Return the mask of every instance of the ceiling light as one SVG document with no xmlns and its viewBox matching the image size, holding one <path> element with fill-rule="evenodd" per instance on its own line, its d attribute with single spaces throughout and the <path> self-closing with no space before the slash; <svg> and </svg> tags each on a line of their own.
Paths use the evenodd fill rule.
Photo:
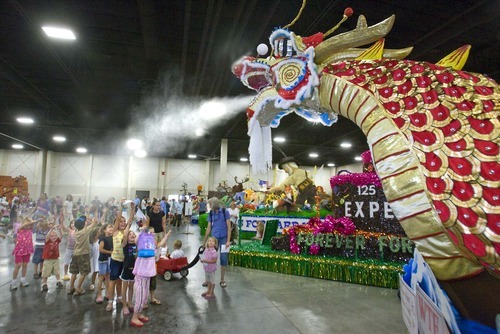
<svg viewBox="0 0 500 334">
<path fill-rule="evenodd" d="M 239 161 L 243 162 L 247 162 L 248 160 L 248 158 L 243 157 L 239 159 L 241 160 Z"/>
<path fill-rule="evenodd" d="M 78 147 L 76 150 L 77 153 L 87 153 L 87 149 L 83 147 Z"/>
<path fill-rule="evenodd" d="M 196 136 L 198 136 L 199 137 L 204 135 L 205 133 L 204 129 L 200 128 L 197 128 L 195 131 Z"/>
<path fill-rule="evenodd" d="M 22 149 L 25 147 L 21 144 L 13 144 L 12 147 L 14 149 Z"/>
<path fill-rule="evenodd" d="M 276 143 L 277 142 L 281 143 L 286 141 L 287 140 L 283 137 L 276 137 L 273 139 Z"/>
<path fill-rule="evenodd" d="M 330 167 L 335 167 L 335 164 L 333 163 L 328 163 L 327 166 Z"/>
<path fill-rule="evenodd" d="M 188 158 L 193 159 L 195 159 L 197 156 L 194 154 L 190 154 L 189 153 Z"/>
<path fill-rule="evenodd" d="M 132 150 L 136 150 L 142 147 L 142 141 L 138 139 L 132 138 L 127 141 L 127 147 Z"/>
<path fill-rule="evenodd" d="M 352 147 L 352 144 L 345 142 L 343 143 L 341 143 L 340 146 L 344 148 L 348 148 Z"/>
<path fill-rule="evenodd" d="M 143 158 L 147 156 L 147 152 L 145 150 L 141 149 L 137 149 L 136 151 L 135 149 L 134 155 L 139 158 Z"/>
<path fill-rule="evenodd" d="M 17 118 L 17 120 L 19 123 L 26 124 L 33 124 L 34 122 L 35 121 L 31 118 L 27 117 L 21 117 Z"/>
<path fill-rule="evenodd" d="M 65 142 L 66 140 L 67 139 L 63 136 L 54 136 L 53 139 L 54 141 L 59 142 Z"/>
<path fill-rule="evenodd" d="M 316 153 L 311 153 L 310 152 L 309 157 L 313 158 L 317 158 L 319 155 Z"/>
<path fill-rule="evenodd" d="M 72 31 L 68 29 L 55 27 L 46 26 L 42 27 L 47 36 L 54 38 L 65 39 L 70 40 L 74 40 L 77 38 L 76 37 Z"/>
<path fill-rule="evenodd" d="M 354 158 L 356 159 L 354 160 L 358 161 L 362 161 L 362 160 L 361 156 L 358 156 Z"/>
</svg>

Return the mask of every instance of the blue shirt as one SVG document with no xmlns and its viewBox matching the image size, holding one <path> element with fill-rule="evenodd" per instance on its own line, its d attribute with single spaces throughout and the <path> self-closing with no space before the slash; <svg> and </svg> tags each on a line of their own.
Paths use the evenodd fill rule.
<svg viewBox="0 0 500 334">
<path fill-rule="evenodd" d="M 166 202 L 163 200 L 161 201 L 160 202 L 161 211 L 165 212 L 163 213 L 168 212 L 166 206 Z"/>
<path fill-rule="evenodd" d="M 229 214 L 226 209 L 221 208 L 217 211 L 211 211 L 208 216 L 207 221 L 212 223 L 211 226 L 211 235 L 216 238 L 220 238 L 227 237 L 227 222 L 226 222 L 229 217 Z M 213 223 L 212 221 L 213 218 Z"/>
</svg>

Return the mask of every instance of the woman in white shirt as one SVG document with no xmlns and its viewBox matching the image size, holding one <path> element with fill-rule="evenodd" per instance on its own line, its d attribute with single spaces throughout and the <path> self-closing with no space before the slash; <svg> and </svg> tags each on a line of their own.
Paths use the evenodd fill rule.
<svg viewBox="0 0 500 334">
<path fill-rule="evenodd" d="M 232 229 L 232 235 L 231 239 L 233 244 L 236 242 L 234 240 L 238 238 L 238 225 L 239 215 L 240 211 L 235 202 L 233 202 L 235 201 L 231 202 L 230 207 L 228 210 L 230 216 L 229 220 L 230 219 L 232 226 L 231 231 Z"/>
<path fill-rule="evenodd" d="M 63 214 L 65 225 L 65 226 L 69 227 L 70 223 L 73 219 L 73 199 L 71 194 L 68 194 L 65 201 L 64 200 L 63 209 Z"/>
</svg>

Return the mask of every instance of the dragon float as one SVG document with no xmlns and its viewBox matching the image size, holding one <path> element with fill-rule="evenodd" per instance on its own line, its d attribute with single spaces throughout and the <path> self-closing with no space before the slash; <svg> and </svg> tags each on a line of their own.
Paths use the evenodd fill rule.
<svg viewBox="0 0 500 334">
<path fill-rule="evenodd" d="M 368 26 L 364 17 L 359 15 L 356 29 L 325 39 L 346 19 L 353 14 L 349 7 L 339 24 L 326 33 L 302 37 L 289 30 L 290 25 L 274 30 L 270 36 L 271 54 L 264 58 L 269 48 L 261 44 L 257 49 L 260 57 L 245 56 L 233 65 L 233 73 L 248 87 L 258 92 L 247 108 L 250 161 L 255 172 L 271 167 L 271 129 L 278 126 L 281 118 L 293 112 L 307 119 L 328 126 L 335 124 L 339 114 L 356 123 L 365 134 L 373 156 L 374 165 L 392 210 L 464 317 L 492 325 L 499 308 L 499 294 L 500 260 L 500 180 L 499 141 L 500 89 L 496 82 L 484 75 L 462 71 L 470 46 L 460 48 L 436 64 L 422 61 L 403 60 L 413 49 L 384 49 L 384 38 L 391 30 L 395 17 L 391 17 L 373 26 Z M 373 43 L 369 49 L 358 48 Z"/>
</svg>

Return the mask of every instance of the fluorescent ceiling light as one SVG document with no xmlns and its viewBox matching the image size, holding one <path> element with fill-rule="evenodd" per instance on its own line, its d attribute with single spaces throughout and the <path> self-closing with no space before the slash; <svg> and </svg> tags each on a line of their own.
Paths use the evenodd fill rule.
<svg viewBox="0 0 500 334">
<path fill-rule="evenodd" d="M 136 157 L 141 158 L 143 158 L 147 156 L 147 152 L 145 150 L 141 149 L 137 149 L 134 153 Z"/>
<path fill-rule="evenodd" d="M 77 153 L 87 153 L 87 149 L 83 147 L 78 147 L 76 150 Z"/>
<path fill-rule="evenodd" d="M 25 147 L 21 144 L 13 144 L 12 147 L 14 149 L 22 149 Z"/>
<path fill-rule="evenodd" d="M 276 143 L 277 142 L 281 143 L 286 141 L 287 140 L 283 137 L 276 137 L 273 139 Z"/>
<path fill-rule="evenodd" d="M 59 142 L 65 142 L 66 140 L 67 139 L 63 136 L 54 136 L 53 139 L 54 141 Z"/>
<path fill-rule="evenodd" d="M 358 156 L 356 157 L 355 158 L 356 161 L 360 161 L 363 159 L 359 156 Z"/>
<path fill-rule="evenodd" d="M 333 167 L 336 165 L 333 163 L 328 163 L 327 166 L 329 167 Z"/>
<path fill-rule="evenodd" d="M 197 128 L 195 131 L 196 136 L 198 136 L 199 137 L 204 135 L 205 133 L 205 131 L 201 128 Z"/>
<path fill-rule="evenodd" d="M 244 157 L 240 158 L 240 161 L 243 162 L 247 162 L 248 160 L 248 158 L 245 158 Z"/>
<path fill-rule="evenodd" d="M 189 153 L 188 158 L 193 159 L 195 159 L 197 156 L 194 154 L 190 154 Z"/>
<path fill-rule="evenodd" d="M 311 153 L 310 152 L 309 157 L 313 158 L 317 158 L 319 155 L 316 153 Z"/>
<path fill-rule="evenodd" d="M 68 29 L 55 27 L 46 26 L 42 27 L 47 36 L 54 38 L 65 39 L 70 40 L 74 40 L 77 38 L 76 37 L 72 31 Z"/>
<path fill-rule="evenodd" d="M 27 117 L 20 117 L 16 119 L 19 123 L 26 124 L 33 124 L 34 122 L 35 121 L 31 118 Z"/>
<path fill-rule="evenodd" d="M 352 144 L 345 142 L 343 143 L 341 143 L 340 146 L 344 148 L 348 148 L 352 147 Z"/>
</svg>

